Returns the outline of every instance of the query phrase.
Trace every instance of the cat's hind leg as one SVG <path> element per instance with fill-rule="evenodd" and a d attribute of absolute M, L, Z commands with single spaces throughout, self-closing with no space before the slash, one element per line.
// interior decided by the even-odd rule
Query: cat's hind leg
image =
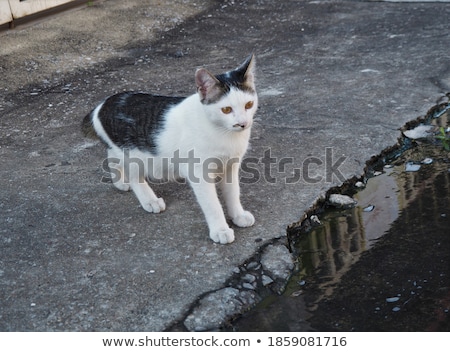
<path fill-rule="evenodd" d="M 166 206 L 164 201 L 162 198 L 158 198 L 152 189 L 148 184 L 145 179 L 139 182 L 135 183 L 135 182 L 131 183 L 131 188 L 135 194 L 144 210 L 151 213 L 159 213 L 165 210 Z"/>
<path fill-rule="evenodd" d="M 129 154 L 131 155 L 129 162 L 124 165 L 125 170 L 124 174 L 129 183 L 130 188 L 135 194 L 144 210 L 151 213 L 159 213 L 165 210 L 166 206 L 164 201 L 162 198 L 158 198 L 146 180 L 147 176 L 147 171 L 143 162 L 137 162 L 140 160 L 138 155 Z"/>
<path fill-rule="evenodd" d="M 111 174 L 111 179 L 114 186 L 118 189 L 122 191 L 129 191 L 131 188 L 128 180 L 125 173 L 124 168 L 124 164 L 123 155 L 112 149 L 108 149 L 108 164 L 109 170 Z"/>

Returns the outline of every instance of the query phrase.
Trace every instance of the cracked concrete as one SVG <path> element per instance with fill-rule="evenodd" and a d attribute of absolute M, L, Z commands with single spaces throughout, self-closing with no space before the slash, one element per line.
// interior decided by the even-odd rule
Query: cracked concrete
<path fill-rule="evenodd" d="M 226 285 L 236 269 L 276 238 L 284 238 L 287 226 L 299 220 L 306 210 L 330 188 L 355 175 L 362 175 L 366 160 L 397 141 L 401 125 L 423 114 L 450 89 L 448 16 L 450 9 L 446 3 L 389 3 L 354 1 L 208 1 L 201 4 L 189 0 L 169 2 L 112 0 L 96 2 L 92 7 L 77 9 L 26 27 L 0 32 L 0 115 L 0 155 L 2 162 L 0 200 L 0 331 L 160 331 L 186 319 L 190 329 L 222 324 L 218 317 L 186 318 L 196 310 L 200 298 L 226 291 L 233 302 L 234 288 Z M 133 196 L 115 191 L 111 185 L 101 183 L 104 147 L 82 137 L 79 124 L 84 115 L 104 97 L 123 90 L 136 90 L 186 96 L 194 91 L 193 73 L 201 65 L 218 74 L 234 67 L 252 51 L 257 55 L 257 87 L 261 98 L 252 138 L 242 184 L 243 204 L 255 214 L 257 223 L 251 229 L 236 229 L 236 242 L 226 246 L 214 244 L 208 238 L 206 225 L 189 187 L 181 184 L 160 185 L 154 190 L 166 200 L 167 211 L 158 215 L 146 214 Z M 284 250 L 279 263 L 282 274 L 290 256 Z M 216 309 L 221 312 L 225 301 L 218 300 Z M 219 316 L 226 319 L 238 309 Z M 275 278 L 264 274 L 266 284 Z"/>

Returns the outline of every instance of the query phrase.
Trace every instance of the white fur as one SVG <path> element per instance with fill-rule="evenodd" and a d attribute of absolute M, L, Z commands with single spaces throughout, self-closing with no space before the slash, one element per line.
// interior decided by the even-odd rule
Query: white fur
<path fill-rule="evenodd" d="M 228 214 L 235 225 L 242 227 L 253 226 L 255 219 L 251 213 L 243 209 L 240 200 L 240 191 L 238 175 L 241 161 L 248 147 L 253 116 L 257 108 L 257 95 L 232 88 L 228 94 L 216 103 L 203 105 L 198 94 L 194 94 L 169 110 L 165 117 L 166 122 L 163 130 L 157 138 L 158 156 L 135 149 L 125 151 L 117 147 L 109 138 L 98 119 L 101 104 L 93 111 L 93 126 L 97 133 L 110 147 L 108 153 L 109 165 L 112 170 L 113 182 L 118 189 L 125 191 L 132 190 L 145 210 L 154 213 L 164 211 L 166 206 L 163 199 L 157 197 L 147 182 L 146 178 L 172 180 L 180 176 L 188 180 L 194 192 L 208 224 L 211 239 L 222 244 L 234 242 L 234 231 L 228 226 L 216 189 L 215 179 L 220 178 L 219 182 Z M 190 163 L 173 163 L 175 157 L 184 158 L 198 158 Z M 227 106 L 232 107 L 232 113 L 224 114 L 221 108 Z M 254 101 L 253 107 L 246 111 L 245 106 L 248 101 Z M 142 159 L 143 163 L 137 162 Z"/>

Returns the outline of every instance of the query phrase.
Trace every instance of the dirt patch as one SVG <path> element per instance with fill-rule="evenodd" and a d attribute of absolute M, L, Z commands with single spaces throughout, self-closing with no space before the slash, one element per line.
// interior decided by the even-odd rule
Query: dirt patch
<path fill-rule="evenodd" d="M 1 32 L 0 73 L 2 80 L 0 84 L 0 91 L 10 92 L 33 84 L 54 85 L 59 83 L 65 74 L 81 69 L 87 69 L 96 65 L 104 65 L 106 60 L 113 57 L 128 56 L 127 47 L 144 42 L 148 43 L 153 38 L 160 37 L 189 17 L 199 13 L 211 5 L 211 1 L 196 2 L 179 0 L 167 2 L 157 0 L 127 1 L 108 0 L 110 1 L 94 1 L 91 6 L 77 8 L 50 18 L 46 18 L 30 26 L 19 27 L 13 30 L 5 30 Z"/>

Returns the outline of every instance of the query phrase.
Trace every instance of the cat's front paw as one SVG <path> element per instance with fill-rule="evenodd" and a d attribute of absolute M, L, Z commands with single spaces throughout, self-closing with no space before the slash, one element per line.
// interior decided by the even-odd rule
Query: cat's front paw
<path fill-rule="evenodd" d="M 229 228 L 221 228 L 223 229 L 213 230 L 215 231 L 210 231 L 210 237 L 214 242 L 222 244 L 226 244 L 231 243 L 233 242 L 235 238 L 233 229 Z"/>
<path fill-rule="evenodd" d="M 239 215 L 232 219 L 233 223 L 238 226 L 241 227 L 248 227 L 252 226 L 255 222 L 255 219 L 253 215 L 248 211 L 244 211 L 243 213 Z"/>
<path fill-rule="evenodd" d="M 161 198 L 156 198 L 156 199 L 144 204 L 141 204 L 145 211 L 152 213 L 159 213 L 165 210 L 166 206 L 164 200 Z"/>

